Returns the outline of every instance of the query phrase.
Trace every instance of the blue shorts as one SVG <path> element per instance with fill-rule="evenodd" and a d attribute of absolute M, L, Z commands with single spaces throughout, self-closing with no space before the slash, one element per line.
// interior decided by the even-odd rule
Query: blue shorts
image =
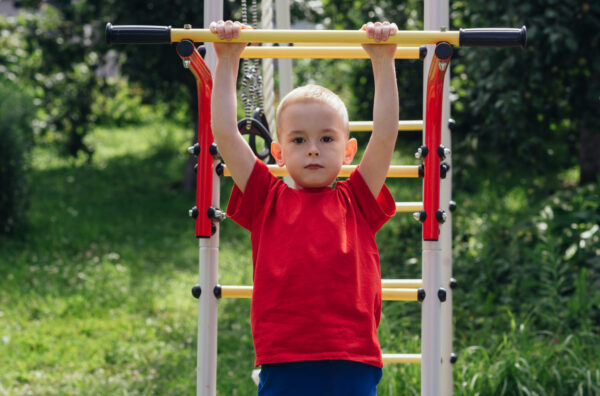
<path fill-rule="evenodd" d="M 377 396 L 377 386 L 382 376 L 382 368 L 358 362 L 343 360 L 324 360 L 322 361 L 303 361 L 286 363 L 268 364 L 262 365 L 259 382 L 257 396 Z"/>

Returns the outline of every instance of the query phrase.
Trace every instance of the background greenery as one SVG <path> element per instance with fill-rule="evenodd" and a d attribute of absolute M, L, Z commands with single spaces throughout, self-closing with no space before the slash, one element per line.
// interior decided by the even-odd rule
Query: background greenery
<path fill-rule="evenodd" d="M 0 18 L 0 304 L 0 395 L 194 394 L 197 306 L 189 291 L 197 277 L 197 249 L 192 222 L 184 216 L 194 200 L 194 192 L 182 188 L 187 155 L 183 154 L 193 134 L 195 100 L 193 80 L 170 46 L 107 46 L 104 42 L 104 24 L 200 24 L 203 4 L 105 1 L 20 1 L 24 12 L 15 18 Z M 459 126 L 453 135 L 454 197 L 459 209 L 454 213 L 454 273 L 460 286 L 454 293 L 455 331 L 454 348 L 460 358 L 454 367 L 455 393 L 470 395 L 600 395 L 600 226 L 597 145 L 598 138 L 600 3 L 576 1 L 468 1 L 451 1 L 451 28 L 528 25 L 529 44 L 526 50 L 456 49 L 452 68 L 452 113 Z M 422 2 L 415 1 L 293 1 L 293 18 L 333 29 L 357 29 L 365 20 L 392 19 L 403 29 L 422 29 Z M 248 301 L 220 301 L 218 394 L 249 395 L 256 391 L 250 377 L 253 359 Z M 296 84 L 317 81 L 341 93 L 353 119 L 370 119 L 373 91 L 369 62 L 295 61 Z M 420 277 L 420 228 L 409 215 L 398 215 L 378 233 L 383 277 Z M 379 334 L 384 352 L 419 352 L 419 304 L 386 302 Z M 251 258 L 248 234 L 229 221 L 221 227 L 220 280 L 225 284 L 250 284 Z M 397 62 L 402 119 L 421 118 L 421 62 Z M 419 394 L 419 365 L 389 365 L 380 386 L 380 395 Z M 393 163 L 411 164 L 421 136 L 401 134 Z M 398 200 L 421 200 L 420 182 L 390 181 L 391 189 Z M 239 4 L 225 1 L 225 14 L 239 19 Z M 225 179 L 222 189 L 223 202 L 232 185 Z"/>

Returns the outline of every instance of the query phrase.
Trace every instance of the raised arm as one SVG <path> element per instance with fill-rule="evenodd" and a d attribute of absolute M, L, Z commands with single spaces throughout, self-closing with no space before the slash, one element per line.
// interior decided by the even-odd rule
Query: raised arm
<path fill-rule="evenodd" d="M 237 97 L 236 87 L 240 56 L 246 45 L 245 43 L 214 43 L 217 59 L 217 64 L 213 81 L 213 85 L 211 105 L 211 126 L 215 141 L 218 146 L 220 154 L 225 161 L 235 183 L 243 193 L 252 170 L 256 159 L 254 154 L 238 130 L 237 123 Z M 219 35 L 219 38 L 229 40 L 238 36 L 242 26 L 239 22 L 225 21 L 219 21 L 210 23 L 210 31 Z"/>
<path fill-rule="evenodd" d="M 359 171 L 374 197 L 378 196 L 385 181 L 392 157 L 398 132 L 398 123 L 399 111 L 398 94 L 394 62 L 394 56 L 397 44 L 363 44 L 363 48 L 370 56 L 374 73 L 375 91 L 373 110 L 373 131 L 361 161 Z M 379 42 L 385 41 L 391 36 L 397 33 L 397 25 L 386 22 L 382 23 L 369 23 L 362 27 L 369 36 Z"/>

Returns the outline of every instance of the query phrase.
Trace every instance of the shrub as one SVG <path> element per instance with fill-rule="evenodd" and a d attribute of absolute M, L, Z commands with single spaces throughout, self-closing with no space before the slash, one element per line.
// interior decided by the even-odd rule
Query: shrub
<path fill-rule="evenodd" d="M 28 155 L 32 142 L 31 122 L 34 111 L 33 100 L 13 83 L 0 79 L 0 187 L 0 234 L 7 234 L 18 230 L 24 223 L 28 199 L 28 187 L 26 173 L 28 165 Z"/>

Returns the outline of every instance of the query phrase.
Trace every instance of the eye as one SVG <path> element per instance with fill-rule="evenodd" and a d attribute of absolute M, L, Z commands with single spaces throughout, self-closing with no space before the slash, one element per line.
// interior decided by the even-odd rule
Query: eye
<path fill-rule="evenodd" d="M 321 139 L 324 143 L 328 143 L 333 141 L 333 138 L 329 136 L 323 136 Z"/>
<path fill-rule="evenodd" d="M 296 137 L 292 139 L 292 142 L 298 144 L 300 144 L 304 142 L 304 138 L 300 137 Z"/>

